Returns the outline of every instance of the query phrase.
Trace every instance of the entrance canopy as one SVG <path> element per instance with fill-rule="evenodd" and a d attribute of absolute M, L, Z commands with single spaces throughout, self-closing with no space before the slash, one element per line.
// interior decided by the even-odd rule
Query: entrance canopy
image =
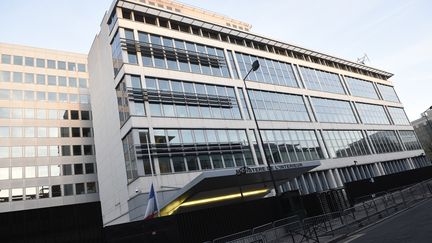
<path fill-rule="evenodd" d="M 170 215 L 177 212 L 192 210 L 205 207 L 221 205 L 237 201 L 263 197 L 265 196 L 274 188 L 268 166 L 262 165 L 260 166 L 245 167 L 219 170 L 207 171 L 203 172 L 197 177 L 178 191 L 172 198 L 164 203 L 161 208 L 161 215 Z M 307 161 L 309 162 L 272 164 L 271 166 L 274 179 L 277 185 L 290 180 L 320 165 L 320 161 Z"/>

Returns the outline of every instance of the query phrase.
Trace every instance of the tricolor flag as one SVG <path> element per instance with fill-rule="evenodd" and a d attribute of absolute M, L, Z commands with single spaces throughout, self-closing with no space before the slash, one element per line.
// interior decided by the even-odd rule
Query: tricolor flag
<path fill-rule="evenodd" d="M 152 183 L 149 195 L 146 211 L 144 216 L 144 220 L 154 218 L 158 216 L 158 208 L 156 194 L 154 190 L 153 183 Z"/>

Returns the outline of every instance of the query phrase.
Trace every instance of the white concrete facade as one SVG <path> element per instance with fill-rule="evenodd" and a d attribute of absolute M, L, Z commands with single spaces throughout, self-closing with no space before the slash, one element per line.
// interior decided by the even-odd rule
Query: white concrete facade
<path fill-rule="evenodd" d="M 88 87 L 87 55 L 9 44 L 0 44 L 0 145 L 0 213 L 5 212 L 84 203 L 99 201 L 97 185 L 96 162 L 94 151 L 91 111 Z"/>
<path fill-rule="evenodd" d="M 411 161 L 423 153 L 421 148 L 410 149 L 405 146 L 399 132 L 414 130 L 409 124 L 397 124 L 387 108 L 404 108 L 400 102 L 386 100 L 378 89 L 380 84 L 392 87 L 389 73 L 340 59 L 334 59 L 336 64 L 330 64 L 329 57 L 323 54 L 319 61 L 312 61 L 320 57 L 320 53 L 301 50 L 300 54 L 285 49 L 285 55 L 278 54 L 270 42 L 262 49 L 240 45 L 225 41 L 221 33 L 239 33 L 238 29 L 220 25 L 214 19 L 218 16 L 207 17 L 204 13 L 192 14 L 189 6 L 185 12 L 171 10 L 165 6 L 167 1 L 156 1 L 156 6 L 145 1 L 115 1 L 102 22 L 100 33 L 96 36 L 89 55 L 89 72 L 91 85 L 90 89 L 94 119 L 96 152 L 102 211 L 104 226 L 142 219 L 150 186 L 154 183 L 160 201 L 165 202 L 177 191 L 202 173 L 201 170 L 189 170 L 173 173 L 163 173 L 160 158 L 153 154 L 149 155 L 152 174 L 146 174 L 143 162 L 146 158 L 138 158 L 135 145 L 140 144 L 142 134 L 148 134 L 149 143 L 141 143 L 150 146 L 157 144 L 155 137 L 158 132 L 171 130 L 208 129 L 244 130 L 253 156 L 253 165 L 260 165 L 256 149 L 264 156 L 263 145 L 259 143 L 259 147 L 252 146 L 256 129 L 254 121 L 247 118 L 246 113 L 251 114 L 251 104 L 247 99 L 243 108 L 240 93 L 245 87 L 243 81 L 235 76 L 235 72 L 240 72 L 239 77 L 246 75 L 240 71 L 238 56 L 234 55 L 233 61 L 229 61 L 229 52 L 246 54 L 289 64 L 292 69 L 299 87 L 294 87 L 251 81 L 247 81 L 248 89 L 300 96 L 311 121 L 264 120 L 258 119 L 261 130 L 279 130 L 310 131 L 316 135 L 317 146 L 322 151 L 321 166 L 279 187 L 284 190 L 298 189 L 304 194 L 343 187 L 343 183 L 416 168 Z M 197 84 L 216 85 L 233 88 L 242 118 L 235 119 L 187 118 L 176 115 L 169 117 L 161 115 L 152 115 L 152 108 L 149 101 L 143 101 L 145 115 L 135 114 L 139 102 L 128 96 L 126 108 L 119 108 L 121 85 L 132 88 L 133 82 L 132 77 L 137 78 L 143 90 L 150 90 L 146 79 L 153 78 L 189 82 Z M 150 57 L 153 66 L 145 65 L 144 49 L 147 45 L 139 38 L 144 32 L 146 36 L 160 36 L 193 43 L 197 47 L 205 45 L 207 49 L 215 48 L 223 51 L 229 75 L 224 77 L 168 69 L 169 58 L 165 57 L 164 61 L 165 68 L 156 68 L 156 56 Z M 364 155 L 335 157 L 330 154 L 330 143 L 323 138 L 324 131 L 359 131 L 362 135 L 365 146 L 369 153 Z M 337 122 L 320 122 L 317 117 L 317 107 L 310 101 L 315 97 L 348 102 L 356 122 L 349 123 Z M 309 88 L 300 67 L 306 67 L 338 75 L 344 93 L 332 93 Z M 368 131 L 392 131 L 401 148 L 392 152 L 378 152 L 368 135 Z M 363 103 L 381 106 L 389 124 L 368 124 L 363 122 L 357 106 Z M 377 94 L 377 98 L 368 98 L 352 95 L 352 91 L 346 81 L 347 76 L 369 82 Z M 130 134 L 137 168 L 131 170 L 139 174 L 130 179 L 127 174 L 129 170 L 121 144 Z M 122 60 L 117 73 L 114 72 L 113 57 L 116 47 L 120 53 L 118 58 Z M 204 37 L 207 26 L 213 26 L 218 34 L 216 39 Z M 189 27 L 189 33 L 172 29 L 179 21 Z M 197 32 L 190 25 L 191 20 L 202 23 L 202 28 Z M 122 122 L 119 117 L 119 109 L 127 109 L 128 117 Z M 140 46 L 134 57 L 129 57 L 128 52 L 132 46 Z M 135 43 L 129 47 L 125 40 L 132 32 Z M 175 67 L 180 69 L 180 54 L 176 53 Z M 244 31 L 259 40 L 263 37 Z M 211 169 L 216 169 L 214 157 Z M 171 169 L 175 171 L 173 159 L 171 163 Z M 164 46 L 166 55 L 170 49 Z M 201 63 L 201 72 L 206 67 Z M 172 19 L 165 25 L 166 18 Z M 116 38 L 121 42 L 116 46 Z M 136 58 L 136 63 L 129 62 Z"/>

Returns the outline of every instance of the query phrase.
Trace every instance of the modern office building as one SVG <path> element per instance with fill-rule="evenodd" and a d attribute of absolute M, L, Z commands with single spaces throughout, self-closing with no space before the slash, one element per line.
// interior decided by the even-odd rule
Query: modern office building
<path fill-rule="evenodd" d="M 427 156 L 430 161 L 432 158 L 432 111 L 430 108 L 423 113 L 422 113 L 420 118 L 411 122 L 412 125 Z"/>
<path fill-rule="evenodd" d="M 114 2 L 102 21 L 100 33 L 96 36 L 88 57 L 91 96 L 100 192 L 104 226 L 143 219 L 149 191 L 152 182 L 157 190 L 161 216 L 214 205 L 219 205 L 237 200 L 267 196 L 273 187 L 272 181 L 276 181 L 278 192 L 297 190 L 305 194 L 343 187 L 344 183 L 409 170 L 426 165 L 423 151 L 390 80 L 391 73 L 252 33 L 250 25 L 215 13 L 167 0 L 119 0 Z M 250 73 L 245 84 L 243 80 L 255 60 L 259 60 L 260 68 Z M 252 109 L 256 115 L 263 143 L 260 140 Z M 238 167 L 250 167 L 238 175 Z"/>
<path fill-rule="evenodd" d="M 0 205 L 0 213 L 43 208 L 90 203 L 99 201 L 93 136 L 92 117 L 89 94 L 87 64 L 87 55 L 8 44 L 0 44 Z"/>

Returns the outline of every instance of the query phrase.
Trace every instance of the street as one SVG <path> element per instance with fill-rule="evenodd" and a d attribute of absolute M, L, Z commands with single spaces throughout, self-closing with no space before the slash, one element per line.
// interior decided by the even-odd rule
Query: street
<path fill-rule="evenodd" d="M 429 200 L 396 216 L 384 221 L 383 222 L 355 234 L 342 241 L 345 243 L 355 243 L 372 242 L 387 243 L 401 242 L 405 243 L 414 242 L 418 243 L 427 242 L 431 242 L 432 236 L 432 232 L 431 228 L 432 224 L 432 200 Z"/>

